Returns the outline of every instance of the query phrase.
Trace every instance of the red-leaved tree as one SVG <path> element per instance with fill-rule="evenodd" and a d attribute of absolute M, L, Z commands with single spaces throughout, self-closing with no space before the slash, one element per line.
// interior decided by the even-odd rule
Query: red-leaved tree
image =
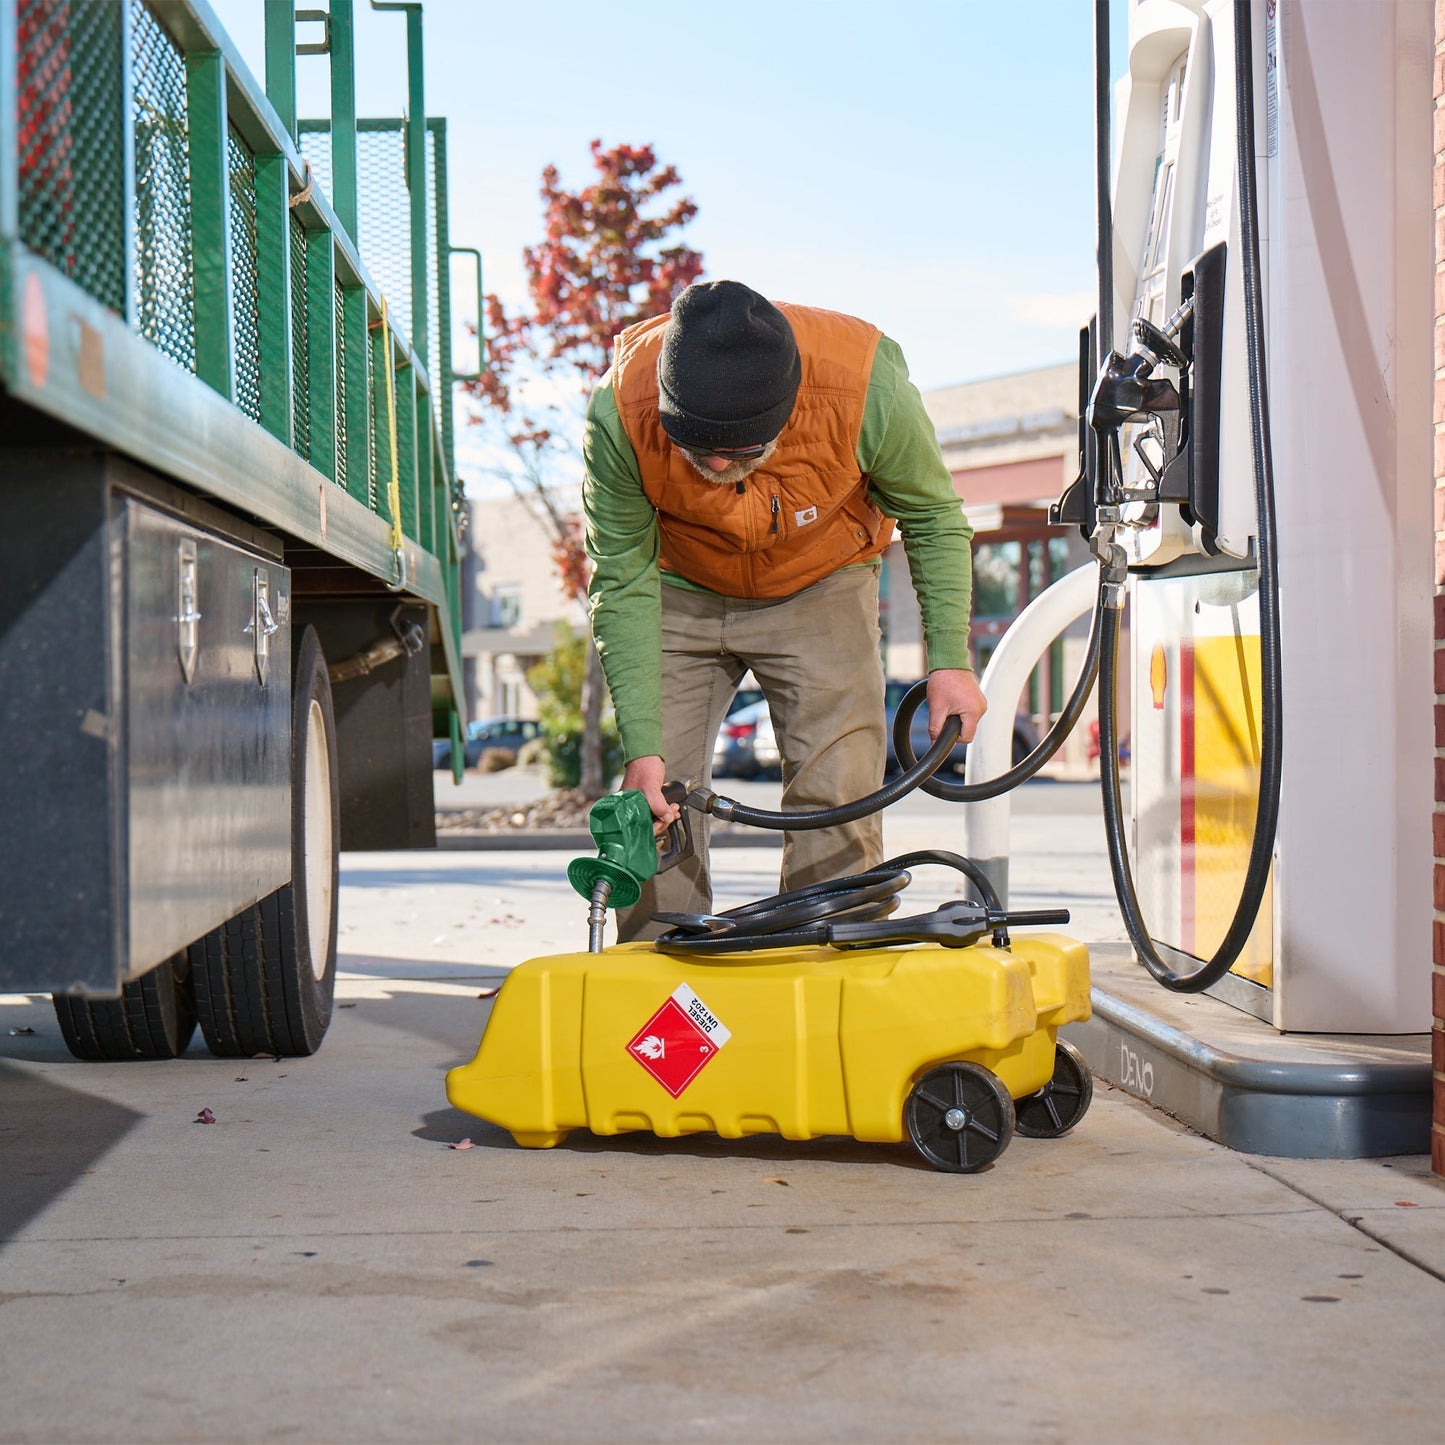
<path fill-rule="evenodd" d="M 581 476 L 580 431 L 586 396 L 609 367 L 614 337 L 629 324 L 667 311 L 677 295 L 703 273 L 703 255 L 680 242 L 678 234 L 698 212 L 693 199 L 674 195 L 682 181 L 675 167 L 660 165 L 652 147 L 621 145 L 608 149 L 597 139 L 589 144 L 595 178 L 576 193 L 563 188 L 557 167 L 549 165 L 542 174 L 543 240 L 523 252 L 531 308 L 508 312 L 496 295 L 486 296 L 488 370 L 470 389 L 481 405 L 476 422 L 501 433 L 505 479 L 548 531 L 559 579 L 566 595 L 580 603 L 585 598 L 589 571 L 575 499 Z M 589 648 L 582 703 L 584 729 L 580 786 L 589 797 L 602 792 L 601 731 L 603 680 L 595 649 Z"/>

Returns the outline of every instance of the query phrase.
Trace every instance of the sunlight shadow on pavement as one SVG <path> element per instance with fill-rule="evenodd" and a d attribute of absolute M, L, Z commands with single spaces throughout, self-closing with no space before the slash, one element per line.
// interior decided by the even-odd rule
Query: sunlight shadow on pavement
<path fill-rule="evenodd" d="M 0 1061 L 0 1091 L 5 1101 L 0 1133 L 4 1162 L 4 1188 L 0 1192 L 0 1247 L 15 1237 L 35 1217 L 70 1187 L 145 1117 L 102 1096 L 59 1085 L 43 1071 Z M 136 1069 L 136 1064 L 82 1065 L 71 1061 L 74 1077 L 84 1076 L 102 1087 L 107 1069 Z M 168 1061 L 158 1067 L 176 1067 Z"/>

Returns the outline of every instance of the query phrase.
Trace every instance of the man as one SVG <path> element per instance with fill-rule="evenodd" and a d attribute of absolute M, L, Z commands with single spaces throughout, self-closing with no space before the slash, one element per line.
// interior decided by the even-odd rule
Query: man
<path fill-rule="evenodd" d="M 596 566 L 590 589 L 593 631 L 611 690 L 627 763 L 621 786 L 642 790 L 660 824 L 679 813 L 660 793 L 666 779 L 704 776 L 715 738 L 737 684 L 750 667 L 768 701 L 783 760 L 783 809 L 804 812 L 848 802 L 879 787 L 887 758 L 878 602 L 879 559 L 900 524 L 927 645 L 929 730 L 935 739 L 947 715 L 958 715 L 967 742 L 987 705 L 968 664 L 972 534 L 897 344 L 857 317 L 770 301 L 737 281 L 691 285 L 667 314 L 628 328 L 615 341 L 613 365 L 590 399 L 584 443 L 586 547 Z M 781 884 L 786 890 L 859 871 L 882 861 L 881 820 L 875 815 L 848 825 L 785 834 Z M 654 913 L 711 911 L 705 822 L 696 858 L 652 880 L 638 905 L 619 916 L 619 938 L 655 937 L 665 926 L 648 922 Z"/>

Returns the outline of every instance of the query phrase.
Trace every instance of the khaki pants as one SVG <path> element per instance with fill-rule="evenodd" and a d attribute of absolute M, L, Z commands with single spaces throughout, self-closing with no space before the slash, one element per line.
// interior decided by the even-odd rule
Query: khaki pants
<path fill-rule="evenodd" d="M 810 811 L 851 801 L 880 787 L 886 760 L 885 714 L 878 603 L 877 563 L 843 569 L 788 599 L 738 599 L 662 585 L 662 718 L 668 778 L 710 780 L 714 740 L 739 681 L 750 667 L 768 702 L 782 759 L 783 811 Z M 784 834 L 780 887 L 787 890 L 861 871 L 882 861 L 881 818 L 875 815 L 837 827 Z M 709 818 L 692 813 L 697 856 L 644 884 L 640 903 L 618 914 L 619 940 L 651 939 L 669 926 L 650 922 L 654 912 L 711 912 L 712 896 L 708 856 Z"/>

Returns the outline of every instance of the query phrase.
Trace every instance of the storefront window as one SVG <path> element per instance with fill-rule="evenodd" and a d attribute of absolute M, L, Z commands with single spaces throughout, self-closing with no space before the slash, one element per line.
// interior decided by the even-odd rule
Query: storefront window
<path fill-rule="evenodd" d="M 1021 546 L 1018 541 L 976 545 L 974 551 L 973 574 L 974 578 L 973 611 L 975 617 L 1010 617 L 1020 610 Z"/>

